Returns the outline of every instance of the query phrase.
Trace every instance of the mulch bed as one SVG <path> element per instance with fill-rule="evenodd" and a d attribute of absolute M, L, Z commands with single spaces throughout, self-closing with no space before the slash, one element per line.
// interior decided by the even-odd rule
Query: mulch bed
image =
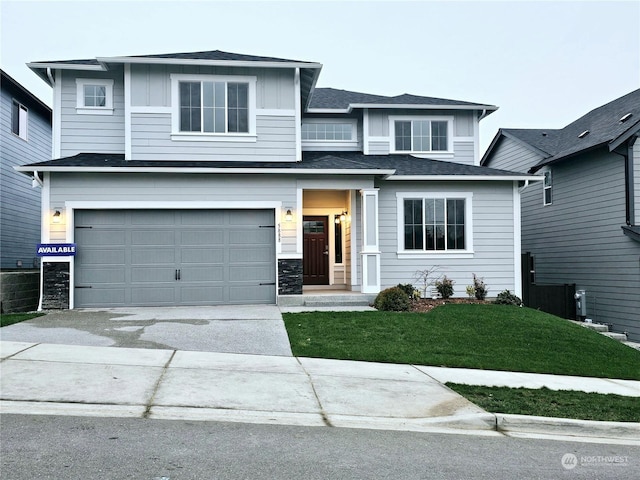
<path fill-rule="evenodd" d="M 492 303 L 486 300 L 482 300 L 463 298 L 451 298 L 446 300 L 440 299 L 419 299 L 412 301 L 412 303 L 410 311 L 415 312 L 427 312 L 431 311 L 435 307 L 447 304 L 485 304 Z"/>

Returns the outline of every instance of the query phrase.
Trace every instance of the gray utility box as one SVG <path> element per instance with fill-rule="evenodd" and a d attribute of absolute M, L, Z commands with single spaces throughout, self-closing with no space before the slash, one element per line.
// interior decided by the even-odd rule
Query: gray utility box
<path fill-rule="evenodd" d="M 584 320 L 587 315 L 586 294 L 586 290 L 577 290 L 574 296 L 576 303 L 576 315 L 579 319 Z"/>

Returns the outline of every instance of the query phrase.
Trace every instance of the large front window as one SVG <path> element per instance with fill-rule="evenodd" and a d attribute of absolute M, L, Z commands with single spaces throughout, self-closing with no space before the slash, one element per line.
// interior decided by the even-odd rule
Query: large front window
<path fill-rule="evenodd" d="M 184 81 L 179 83 L 180 119 L 179 123 L 181 132 L 226 133 L 249 133 L 249 88 L 247 83 L 208 81 Z"/>
<path fill-rule="evenodd" d="M 419 253 L 420 252 L 471 252 L 471 242 L 470 219 L 469 213 L 472 194 L 464 193 L 450 195 L 434 196 L 415 194 L 398 194 L 399 236 L 398 235 L 400 251 Z"/>
<path fill-rule="evenodd" d="M 393 121 L 394 139 L 394 150 L 397 152 L 445 152 L 449 150 L 449 120 L 419 119 L 398 119 Z"/>

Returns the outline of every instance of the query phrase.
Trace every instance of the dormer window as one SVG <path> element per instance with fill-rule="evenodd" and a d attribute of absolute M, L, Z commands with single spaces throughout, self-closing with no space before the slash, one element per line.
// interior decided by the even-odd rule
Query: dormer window
<path fill-rule="evenodd" d="M 390 124 L 392 147 L 392 153 L 447 153 L 452 151 L 451 130 L 452 132 L 452 119 L 448 118 L 427 118 L 423 117 L 415 118 L 410 118 L 390 117 Z"/>
<path fill-rule="evenodd" d="M 77 92 L 76 93 L 76 111 L 78 114 L 101 115 L 113 115 L 113 87 L 114 81 L 111 79 L 76 79 Z"/>
<path fill-rule="evenodd" d="M 172 83 L 172 102 L 173 107 L 172 122 L 174 139 L 183 139 L 179 135 L 199 135 L 213 140 L 217 136 L 225 137 L 240 136 L 244 137 L 255 132 L 255 77 L 229 77 L 194 75 L 181 75 L 175 74 L 171 75 Z"/>

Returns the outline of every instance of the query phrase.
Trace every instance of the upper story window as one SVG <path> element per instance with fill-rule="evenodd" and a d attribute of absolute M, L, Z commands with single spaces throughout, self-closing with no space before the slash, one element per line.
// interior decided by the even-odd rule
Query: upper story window
<path fill-rule="evenodd" d="M 26 107 L 13 99 L 12 105 L 11 130 L 13 134 L 23 139 L 23 140 L 27 140 L 27 115 L 28 111 Z"/>
<path fill-rule="evenodd" d="M 452 119 L 443 117 L 433 118 L 424 118 L 390 117 L 390 128 L 392 140 L 392 152 L 397 153 L 414 152 L 418 153 L 437 152 L 452 152 Z"/>
<path fill-rule="evenodd" d="M 113 87 L 114 81 L 111 79 L 76 79 L 77 91 L 76 95 L 77 99 L 76 110 L 78 114 L 109 115 L 113 114 Z"/>
<path fill-rule="evenodd" d="M 552 175 L 550 170 L 544 171 L 543 192 L 543 204 L 548 205 L 552 204 Z"/>
<path fill-rule="evenodd" d="M 354 123 L 330 122 L 316 122 L 304 121 L 302 124 L 301 136 L 302 140 L 319 141 L 352 141 L 354 134 L 353 135 Z"/>
<path fill-rule="evenodd" d="M 177 140 L 184 139 L 195 140 L 194 135 L 209 140 L 215 140 L 216 135 L 227 140 L 235 136 L 240 137 L 247 141 L 247 135 L 255 135 L 255 77 L 228 77 L 197 75 L 184 75 L 172 74 L 172 103 L 173 107 L 172 124 L 172 138 Z"/>
<path fill-rule="evenodd" d="M 472 197 L 471 193 L 452 193 L 440 195 L 413 193 L 398 193 L 398 233 L 399 253 L 472 253 L 471 203 Z"/>

